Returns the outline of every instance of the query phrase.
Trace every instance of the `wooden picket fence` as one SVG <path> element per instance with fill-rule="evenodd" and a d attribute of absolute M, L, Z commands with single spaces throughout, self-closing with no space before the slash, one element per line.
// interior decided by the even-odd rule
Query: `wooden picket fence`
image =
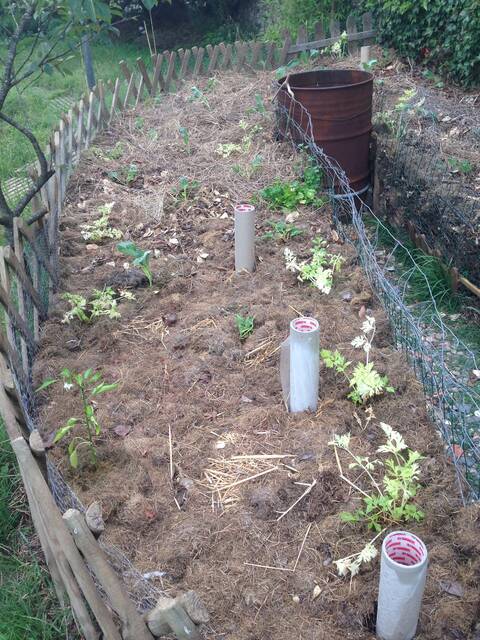
<path fill-rule="evenodd" d="M 69 602 L 80 630 L 86 640 L 144 640 L 170 633 L 181 640 L 200 638 L 197 624 L 207 622 L 208 615 L 195 593 L 191 592 L 177 598 L 161 598 L 156 607 L 143 618 L 137 611 L 124 586 L 113 570 L 83 515 L 78 511 L 70 509 L 63 516 L 56 504 L 49 483 L 46 451 L 39 433 L 31 428 L 35 407 L 32 379 L 33 362 L 39 345 L 41 322 L 47 318 L 52 297 L 59 285 L 59 226 L 69 178 L 82 153 L 118 114 L 161 92 L 175 91 L 186 80 L 228 70 L 247 72 L 257 69 L 272 69 L 282 65 L 301 51 L 320 46 L 326 46 L 340 34 L 338 25 L 332 22 L 330 39 L 307 42 L 307 30 L 300 30 L 295 46 L 287 33 L 283 43 L 241 42 L 160 53 L 152 56 L 149 69 L 140 57 L 132 70 L 124 61 L 120 62 L 121 76 L 113 82 L 101 83 L 61 117 L 46 150 L 48 163 L 54 174 L 32 202 L 33 213 L 28 220 L 14 219 L 12 246 L 0 247 L 0 306 L 3 310 L 3 329 L 0 333 L 0 411 L 19 466 L 33 520 L 58 597 L 62 605 Z M 347 22 L 349 44 L 354 50 L 358 43 L 372 38 L 371 21 L 367 14 L 363 19 L 363 32 L 358 33 L 352 18 Z M 323 35 L 318 26 L 316 35 Z"/>

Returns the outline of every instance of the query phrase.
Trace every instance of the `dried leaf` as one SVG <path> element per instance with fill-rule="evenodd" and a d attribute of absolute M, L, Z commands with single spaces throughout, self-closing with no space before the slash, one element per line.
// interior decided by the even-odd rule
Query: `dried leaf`
<path fill-rule="evenodd" d="M 132 426 L 128 425 L 118 425 L 118 426 L 114 428 L 114 433 L 118 436 L 123 438 L 127 436 L 130 432 L 132 430 Z"/>

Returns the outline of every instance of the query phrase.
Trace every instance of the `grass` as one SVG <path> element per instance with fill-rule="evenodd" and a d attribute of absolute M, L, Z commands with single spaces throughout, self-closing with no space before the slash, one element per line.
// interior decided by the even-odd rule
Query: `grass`
<path fill-rule="evenodd" d="M 32 547 L 32 526 L 26 514 L 28 510 L 22 489 L 15 458 L 2 424 L 0 424 L 0 640 L 17 640 L 29 638 L 37 640 L 64 640 L 70 636 L 69 631 L 72 627 L 72 617 L 69 609 L 61 610 L 47 570 L 40 561 Z"/>
<path fill-rule="evenodd" d="M 78 101 L 87 88 L 80 51 L 76 50 L 73 58 L 62 67 L 63 73 L 57 72 L 50 75 L 44 74 L 36 83 L 25 89 L 22 93 L 14 89 L 7 98 L 6 111 L 16 116 L 20 122 L 30 127 L 39 139 L 44 148 L 64 109 L 53 101 L 60 98 Z M 119 61 L 123 59 L 130 63 L 134 63 L 137 57 L 142 57 L 147 63 L 150 59 L 148 48 L 136 44 L 113 41 L 105 41 L 92 44 L 92 50 L 96 79 L 108 80 L 120 76 Z M 0 136 L 2 143 L 0 150 L 0 181 L 12 177 L 17 169 L 32 161 L 34 157 L 32 147 L 25 138 L 10 127 L 0 124 Z"/>

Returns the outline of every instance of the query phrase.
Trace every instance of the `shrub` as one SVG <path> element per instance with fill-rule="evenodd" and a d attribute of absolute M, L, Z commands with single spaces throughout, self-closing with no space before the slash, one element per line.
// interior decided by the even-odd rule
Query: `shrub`
<path fill-rule="evenodd" d="M 344 22 L 346 18 L 353 8 L 354 3 L 350 0 L 340 0 L 336 2 L 329 0 L 303 0 L 299 2 L 295 0 L 263 0 L 266 22 L 266 35 L 268 39 L 281 40 L 283 31 L 287 28 L 294 38 L 300 26 L 306 25 L 310 32 L 316 22 L 328 23 L 329 19 L 333 18 Z"/>
<path fill-rule="evenodd" d="M 400 55 L 430 64 L 452 80 L 466 86 L 474 85 L 480 83 L 480 3 L 476 0 L 393 0 L 366 0 L 366 8 L 371 9 L 378 27 L 382 44 L 394 47 Z"/>

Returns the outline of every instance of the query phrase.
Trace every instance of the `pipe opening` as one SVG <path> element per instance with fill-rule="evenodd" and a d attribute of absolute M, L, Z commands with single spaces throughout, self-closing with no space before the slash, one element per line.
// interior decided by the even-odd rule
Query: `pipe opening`
<path fill-rule="evenodd" d="M 249 204 L 240 204 L 235 207 L 235 211 L 240 213 L 244 213 L 251 212 L 254 210 L 254 206 Z"/>
<path fill-rule="evenodd" d="M 294 330 L 302 333 L 306 333 L 315 331 L 318 329 L 319 325 L 317 320 L 313 318 L 309 317 L 300 317 L 292 321 L 291 325 Z"/>
<path fill-rule="evenodd" d="M 393 532 L 386 537 L 385 544 L 385 549 L 388 556 L 391 560 L 403 566 L 413 566 L 421 564 L 425 559 L 427 555 L 426 547 L 422 541 L 411 533 L 401 532 Z"/>

